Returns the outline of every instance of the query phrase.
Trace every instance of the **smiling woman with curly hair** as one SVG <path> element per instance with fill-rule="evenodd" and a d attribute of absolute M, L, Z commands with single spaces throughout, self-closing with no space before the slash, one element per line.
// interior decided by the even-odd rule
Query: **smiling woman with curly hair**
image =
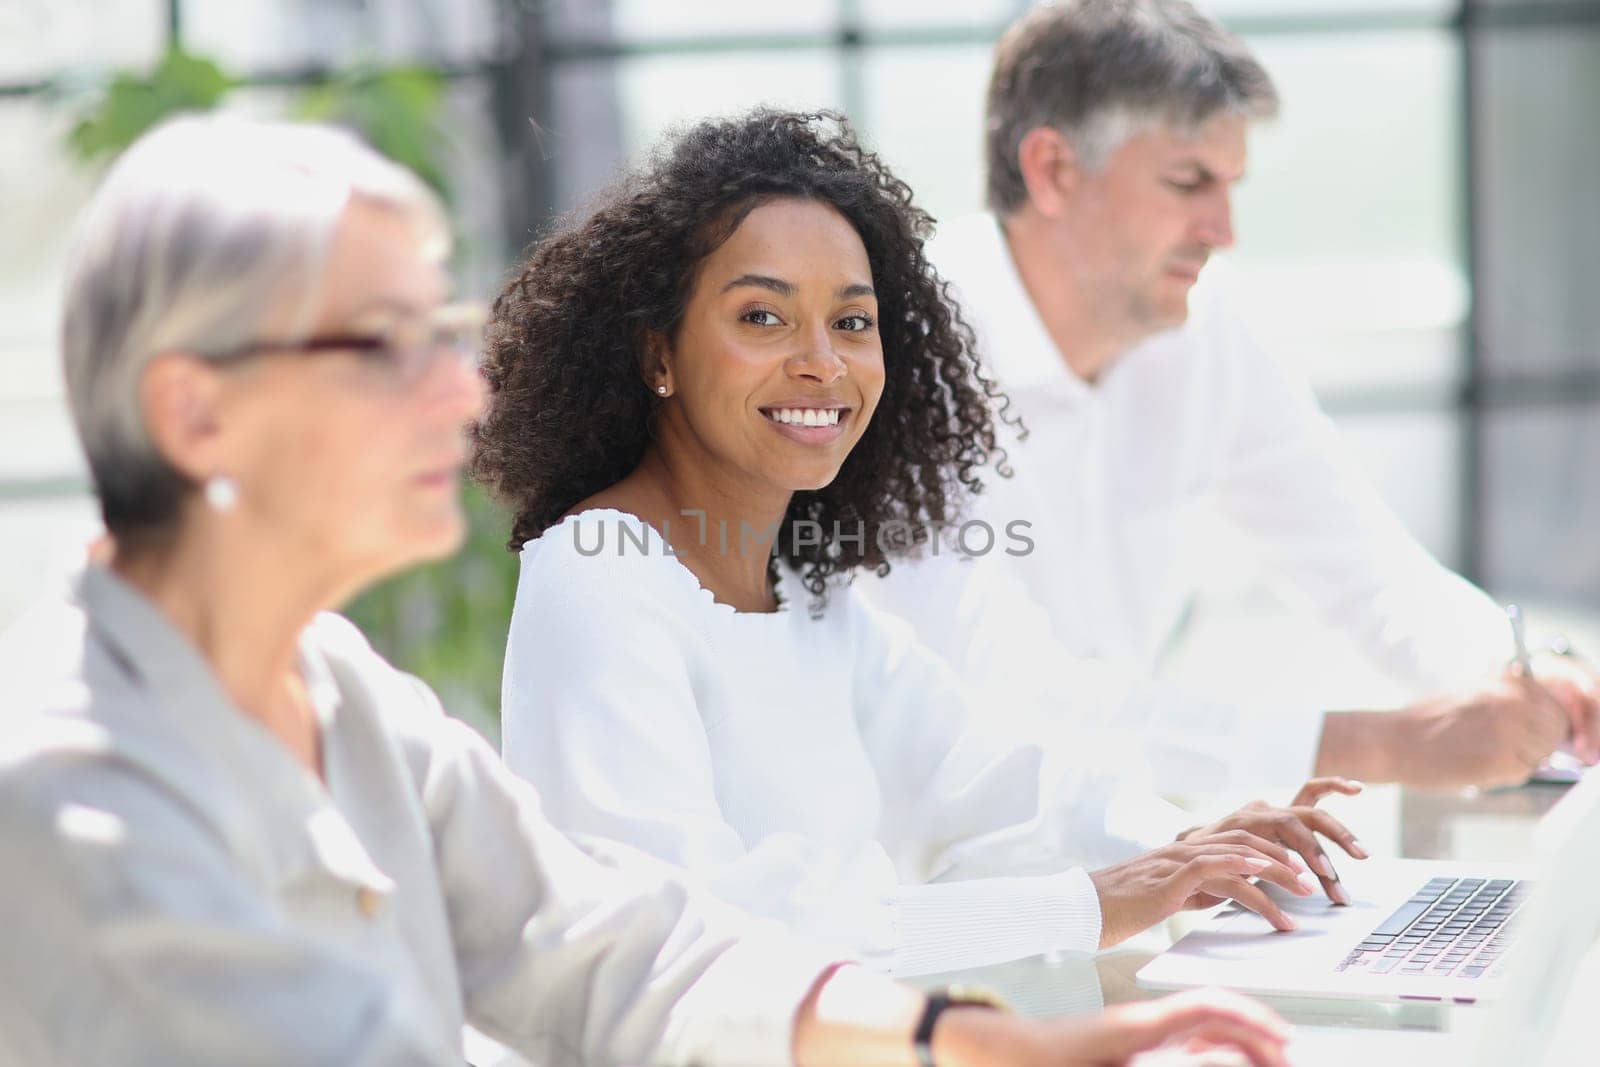
<path fill-rule="evenodd" d="M 1222 842 L 1204 834 L 1090 876 L 1069 857 L 1105 854 L 1106 810 L 1080 787 L 1045 786 L 1037 747 L 1001 744 L 972 728 L 959 684 L 898 619 L 876 613 L 845 579 L 860 566 L 882 567 L 918 531 L 950 520 L 996 450 L 995 392 L 975 363 L 972 336 L 922 254 L 930 219 L 837 115 L 760 112 L 692 127 L 603 197 L 590 215 L 542 241 L 496 303 L 487 363 L 491 402 L 478 431 L 476 472 L 514 508 L 521 573 L 507 650 L 502 713 L 506 760 L 538 786 L 549 816 L 570 833 L 624 841 L 696 872 L 727 900 L 853 947 L 896 973 L 938 970 L 1113 943 L 1183 907 L 1234 895 L 1289 922 L 1248 874 L 1303 892 L 1284 850 L 1242 831 Z"/>
<path fill-rule="evenodd" d="M 541 534 L 574 506 L 625 478 L 644 461 L 658 423 L 684 414 L 674 397 L 661 395 L 642 367 L 653 347 L 669 347 L 683 326 L 692 284 L 702 263 L 759 206 L 780 200 L 826 204 L 848 223 L 865 250 L 877 303 L 876 328 L 883 356 L 883 392 L 869 423 L 858 411 L 855 445 L 830 481 L 793 491 L 776 543 L 777 557 L 804 571 L 806 588 L 820 602 L 827 598 L 826 578 L 859 566 L 886 568 L 895 549 L 954 519 L 962 493 L 981 488 L 976 469 L 998 454 L 991 403 L 997 392 L 975 365 L 973 335 L 923 255 L 933 220 L 911 203 L 911 191 L 859 145 L 842 118 L 758 111 L 742 121 L 700 124 L 658 155 L 651 166 L 620 184 L 585 221 L 540 243 L 496 304 L 486 371 L 495 396 L 478 436 L 477 475 L 516 510 L 511 549 Z"/>

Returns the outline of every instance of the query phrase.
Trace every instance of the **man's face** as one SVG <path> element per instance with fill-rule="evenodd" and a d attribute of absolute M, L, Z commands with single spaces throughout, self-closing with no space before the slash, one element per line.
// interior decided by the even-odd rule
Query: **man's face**
<path fill-rule="evenodd" d="M 1063 220 L 1070 266 L 1084 290 L 1092 293 L 1098 310 L 1128 332 L 1143 336 L 1179 325 L 1187 318 L 1187 295 L 1212 251 L 1233 244 L 1230 196 L 1232 187 L 1243 175 L 1246 159 L 1246 119 L 1220 114 L 1187 136 L 1161 125 L 1130 136 L 1095 172 L 1076 171 L 1065 196 Z"/>

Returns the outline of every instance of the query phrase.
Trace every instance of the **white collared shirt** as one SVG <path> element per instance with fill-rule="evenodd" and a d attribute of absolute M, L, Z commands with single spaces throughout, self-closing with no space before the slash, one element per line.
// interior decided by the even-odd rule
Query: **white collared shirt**
<path fill-rule="evenodd" d="M 1138 737 L 1162 788 L 1175 792 L 1296 783 L 1309 774 L 1320 735 L 1322 714 L 1312 708 L 1249 709 L 1206 699 L 1151 679 L 1154 664 L 1209 564 L 1194 533 L 1207 517 L 1221 517 L 1246 541 L 1267 570 L 1298 588 L 1328 624 L 1352 638 L 1376 663 L 1419 693 L 1475 681 L 1504 664 L 1509 645 L 1505 617 L 1487 596 L 1438 564 L 1403 528 L 1355 466 L 1307 386 L 1262 352 L 1228 306 L 1214 267 L 1193 290 L 1187 323 L 1137 344 L 1091 385 L 1072 373 L 1024 289 L 997 220 L 985 214 L 953 222 L 930 246 L 930 258 L 952 285 L 979 337 L 980 353 L 1030 431 L 1026 441 L 1007 440 L 1015 478 L 989 477 L 971 513 L 999 532 L 999 547 L 976 560 L 948 552 L 895 566 L 889 578 L 860 583 L 871 600 L 902 615 L 998 710 L 1077 720 Z M 1032 552 L 1007 555 L 1006 525 L 1027 521 Z"/>
<path fill-rule="evenodd" d="M 0 758 L 0 911 L 9 925 L 0 943 L 0 1062 L 38 1064 L 461 1064 L 464 1020 L 540 1063 L 788 1064 L 794 1012 L 822 970 L 840 956 L 729 914 L 640 858 L 581 850 L 545 822 L 536 797 L 467 726 L 443 715 L 427 687 L 385 663 L 346 620 L 323 615 L 301 635 L 300 665 L 321 717 L 326 786 L 227 699 L 205 662 L 150 602 L 106 570 L 91 566 L 66 593 L 35 608 L 0 639 L 0 670 L 8 695 Z"/>

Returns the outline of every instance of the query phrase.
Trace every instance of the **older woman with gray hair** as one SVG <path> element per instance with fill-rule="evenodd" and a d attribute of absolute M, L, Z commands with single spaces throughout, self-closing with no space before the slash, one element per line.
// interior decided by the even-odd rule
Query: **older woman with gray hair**
<path fill-rule="evenodd" d="M 1244 1048 L 1257 1063 L 1278 1063 L 1284 1035 L 1270 1015 L 1244 1002 L 1194 996 L 1073 1023 L 1039 1024 L 959 1005 L 929 997 L 887 982 L 825 950 L 717 910 L 658 868 L 573 846 L 542 819 L 535 795 L 421 683 L 387 665 L 332 608 L 381 575 L 452 551 L 464 533 L 456 486 L 467 425 L 481 405 L 472 312 L 445 304 L 445 221 L 433 197 L 411 176 L 335 130 L 219 119 L 183 119 L 150 134 L 119 161 L 85 214 L 68 278 L 63 346 L 70 401 L 110 536 L 83 571 L 0 640 L 0 671 L 11 697 L 0 754 L 0 910 L 14 920 L 0 946 L 0 1060 L 38 1064 L 460 1064 L 465 1020 L 541 1062 L 910 1063 L 920 1022 L 924 1055 L 945 1064 L 1065 1063 L 1085 1053 L 1192 1040 Z"/>

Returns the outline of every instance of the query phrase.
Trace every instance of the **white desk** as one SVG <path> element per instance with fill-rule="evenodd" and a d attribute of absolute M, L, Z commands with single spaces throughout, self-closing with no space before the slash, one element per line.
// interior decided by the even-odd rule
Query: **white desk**
<path fill-rule="evenodd" d="M 1290 1062 L 1310 1066 L 1358 1064 L 1364 1067 L 1469 1061 L 1473 1025 L 1482 1021 L 1482 1007 L 1411 1004 L 1385 1004 L 1284 997 L 1264 999 L 1296 1027 Z M 1531 827 L 1566 792 L 1562 786 L 1532 786 L 1480 794 L 1434 794 L 1406 791 L 1377 802 L 1369 811 L 1398 811 L 1397 825 L 1387 833 L 1372 833 L 1353 821 L 1352 828 L 1366 841 L 1397 841 L 1396 855 L 1413 858 L 1525 861 L 1532 859 Z M 1148 934 L 1092 958 L 1047 956 L 917 980 L 919 985 L 974 984 L 994 989 L 1025 1014 L 1047 1017 L 1091 1012 L 1107 1005 L 1157 996 L 1135 985 L 1133 974 L 1168 942 L 1167 933 Z"/>

